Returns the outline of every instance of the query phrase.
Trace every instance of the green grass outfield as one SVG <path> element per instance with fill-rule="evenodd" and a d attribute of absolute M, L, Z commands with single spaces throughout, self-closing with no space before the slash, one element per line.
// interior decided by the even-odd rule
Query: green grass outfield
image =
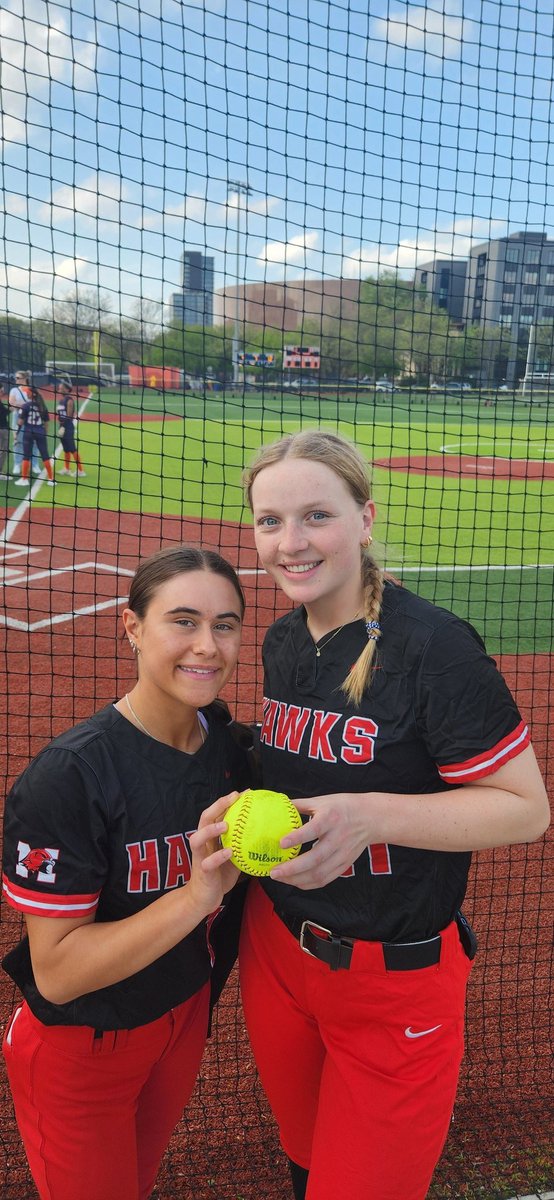
<path fill-rule="evenodd" d="M 508 401 L 487 408 L 476 398 L 414 397 L 404 394 L 375 398 L 302 396 L 269 392 L 232 396 L 209 392 L 205 396 L 162 394 L 147 390 L 124 393 L 104 390 L 99 401 L 89 401 L 78 427 L 78 442 L 88 477 L 77 482 L 61 477 L 55 492 L 43 484 L 32 501 L 33 505 L 73 506 L 164 515 L 182 514 L 233 522 L 250 521 L 242 503 L 241 470 L 259 445 L 296 428 L 324 424 L 354 439 L 371 462 L 409 455 L 461 454 L 552 462 L 554 458 L 554 426 L 548 419 L 548 408 Z M 403 578 L 407 585 L 472 619 L 494 653 L 552 650 L 552 565 L 554 561 L 554 480 L 436 475 L 394 470 L 378 464 L 374 469 L 374 493 L 378 508 L 375 544 L 380 561 Z M 5 486 L 10 507 L 18 503 L 27 493 L 10 483 Z M 99 414 L 110 421 L 89 419 Z"/>

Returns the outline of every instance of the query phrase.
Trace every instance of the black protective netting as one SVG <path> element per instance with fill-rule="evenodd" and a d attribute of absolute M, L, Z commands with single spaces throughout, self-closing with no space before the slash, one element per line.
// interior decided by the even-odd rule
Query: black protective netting
<path fill-rule="evenodd" d="M 554 212 L 551 192 L 553 16 L 551 0 L 523 3 L 375 0 L 193 0 L 81 0 L 5 0 L 0 11 L 0 105 L 1 161 L 0 380 L 12 387 L 15 371 L 30 370 L 54 417 L 62 379 L 70 379 L 79 404 L 78 443 L 84 475 L 69 476 L 52 420 L 48 439 L 57 486 L 49 488 L 44 472 L 20 487 L 10 434 L 0 436 L 3 719 L 0 769 L 5 788 L 47 740 L 127 690 L 134 670 L 118 617 L 139 556 L 182 539 L 219 547 L 242 571 L 249 606 L 240 669 L 226 696 L 243 720 L 260 715 L 260 639 L 282 602 L 257 568 L 250 521 L 242 502 L 241 469 L 256 447 L 285 430 L 322 424 L 350 435 L 374 464 L 377 558 L 409 586 L 472 620 L 499 663 L 528 721 L 541 766 L 551 780 L 553 461 Z M 482 941 L 468 1004 L 468 1047 L 452 1131 L 430 1195 L 485 1200 L 552 1192 L 552 840 L 476 855 L 466 906 Z M 158 1200 L 287 1200 L 291 1190 L 273 1122 L 256 1079 L 233 975 L 222 999 L 195 1096 L 169 1147 L 158 1184 Z M 8 1200 L 34 1197 L 3 1072 L 0 1076 L 0 1194 Z M 20 921 L 4 903 L 0 931 L 3 950 L 19 938 Z M 0 1019 L 5 1023 L 17 997 L 5 975 L 0 982 Z"/>

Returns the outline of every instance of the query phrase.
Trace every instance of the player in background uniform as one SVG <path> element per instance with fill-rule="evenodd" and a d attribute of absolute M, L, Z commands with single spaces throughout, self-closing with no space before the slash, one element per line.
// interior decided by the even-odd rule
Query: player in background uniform
<path fill-rule="evenodd" d="M 23 456 L 21 466 L 21 476 L 16 482 L 16 486 L 28 487 L 32 460 L 35 445 L 42 459 L 43 465 L 46 472 L 48 485 L 53 487 L 55 483 L 47 444 L 46 427 L 50 419 L 48 409 L 42 396 L 38 390 L 31 385 L 29 389 L 29 397 L 18 409 L 18 425 L 23 429 Z"/>
<path fill-rule="evenodd" d="M 138 663 L 138 680 L 128 694 L 54 740 L 32 762 L 10 791 L 5 812 L 4 896 L 25 918 L 28 936 L 2 964 L 25 995 L 8 1024 L 3 1047 L 20 1131 L 40 1200 L 144 1200 L 151 1193 L 162 1155 L 193 1089 L 207 1035 L 211 986 L 219 965 L 213 949 L 219 942 L 229 970 L 228 937 L 239 937 L 233 911 L 240 888 L 229 896 L 239 874 L 219 845 L 223 811 L 251 779 L 246 753 L 235 740 L 228 710 L 216 697 L 233 672 L 238 659 L 244 606 L 243 593 L 233 568 L 215 552 L 183 546 L 162 551 L 138 565 L 122 621 Z"/>
<path fill-rule="evenodd" d="M 263 644 L 264 700 L 261 746 L 263 785 L 287 793 L 309 821 L 280 841 L 283 846 L 304 842 L 304 852 L 249 889 L 239 957 L 245 1016 L 262 1081 L 277 1121 L 298 1200 L 424 1200 L 448 1131 L 463 1049 L 464 1000 L 474 947 L 473 933 L 460 913 L 472 850 L 537 839 L 548 825 L 548 802 L 524 721 L 476 632 L 465 622 L 387 580 L 368 552 L 375 513 L 365 463 L 355 447 L 332 433 L 303 430 L 261 450 L 245 477 L 261 564 L 297 607 L 270 627 Z"/>
<path fill-rule="evenodd" d="M 64 382 L 61 386 L 61 393 L 57 405 L 57 415 L 59 424 L 61 445 L 64 453 L 64 466 L 58 474 L 65 475 L 75 475 L 75 471 L 70 470 L 71 459 L 75 460 L 77 474 L 80 478 L 86 475 L 75 441 L 75 403 L 70 383 Z"/>
<path fill-rule="evenodd" d="M 10 412 L 8 403 L 4 403 L 4 400 L 8 401 L 9 393 L 9 389 L 6 384 L 0 381 L 0 481 L 10 478 L 4 471 L 7 460 L 9 448 L 9 422 Z"/>
<path fill-rule="evenodd" d="M 9 393 L 9 404 L 11 411 L 11 427 L 13 434 L 13 476 L 20 476 L 23 458 L 23 427 L 19 422 L 19 411 L 22 406 L 30 397 L 30 372 L 22 370 L 18 370 L 15 375 L 15 383 Z M 38 448 L 34 445 L 32 456 L 32 469 L 34 474 L 39 475 L 41 470 Z"/>

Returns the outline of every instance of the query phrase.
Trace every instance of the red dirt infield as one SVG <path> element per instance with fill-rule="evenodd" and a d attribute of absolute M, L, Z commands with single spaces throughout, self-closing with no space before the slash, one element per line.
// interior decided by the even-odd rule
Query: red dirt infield
<path fill-rule="evenodd" d="M 0 696 L 5 735 L 0 744 L 0 770 L 9 784 L 46 741 L 129 689 L 136 668 L 121 632 L 120 613 L 137 561 L 162 546 L 186 541 L 219 549 L 239 570 L 248 601 L 240 668 L 224 694 L 240 719 L 252 721 L 261 709 L 260 646 L 267 625 L 290 605 L 276 599 L 273 583 L 258 571 L 251 527 L 208 520 L 88 510 L 28 509 L 9 542 L 0 543 L 0 572 L 7 623 L 1 630 L 1 655 L 7 683 Z M 459 1145 L 474 1127 L 477 1108 L 499 1096 L 519 1107 L 530 1106 L 549 1088 L 551 1065 L 549 1034 L 552 892 L 547 883 L 553 839 L 533 844 L 483 852 L 475 857 L 467 898 L 467 915 L 475 921 L 484 948 L 477 958 L 471 981 L 468 1014 L 468 1050 L 460 1087 L 457 1123 L 451 1135 L 450 1181 L 455 1180 Z M 174 1140 L 159 1183 L 158 1199 L 208 1200 L 216 1183 L 220 1199 L 261 1196 L 276 1200 L 290 1196 L 286 1169 L 269 1114 L 258 1085 L 244 1031 L 236 982 L 231 981 L 217 1016 L 215 1040 L 205 1058 L 201 1085 Z M 531 726 L 535 750 L 547 778 L 553 762 L 548 717 L 554 655 L 499 655 L 498 664 Z M 15 1126 L 3 1066 L 0 1070 L 0 1116 L 4 1130 L 0 1164 L 0 1194 L 8 1200 L 29 1200 L 33 1194 Z M 5 950 L 20 936 L 19 918 L 3 905 L 0 944 Z M 0 1020 L 6 1020 L 15 998 L 12 982 L 0 975 Z M 191 1162 L 201 1162 L 213 1175 L 208 1184 L 195 1178 Z"/>
<path fill-rule="evenodd" d="M 525 459 L 511 459 L 495 456 L 459 455 L 445 453 L 433 455 L 418 455 L 396 456 L 392 458 L 381 458 L 373 460 L 373 465 L 393 471 L 397 471 L 436 476 L 473 477 L 488 477 L 496 479 L 554 479 L 554 462 Z"/>

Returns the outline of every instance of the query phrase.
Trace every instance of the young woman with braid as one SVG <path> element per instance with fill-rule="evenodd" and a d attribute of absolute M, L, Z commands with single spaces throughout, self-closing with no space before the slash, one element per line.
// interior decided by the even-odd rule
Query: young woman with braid
<path fill-rule="evenodd" d="M 263 567 L 297 606 L 269 629 L 264 642 L 264 702 L 261 742 L 263 785 L 291 796 L 307 823 L 282 839 L 282 846 L 303 843 L 300 856 L 272 870 L 270 879 L 250 886 L 239 956 L 245 1015 L 261 1078 L 279 1126 L 297 1200 L 424 1200 L 448 1131 L 463 1049 L 464 1000 L 476 939 L 461 912 L 472 850 L 537 839 L 548 825 L 548 804 L 527 728 L 503 680 L 472 627 L 386 578 L 368 553 L 375 514 L 365 462 L 353 445 L 326 431 L 302 431 L 261 450 L 246 475 L 247 496 L 253 512 L 257 550 Z"/>

